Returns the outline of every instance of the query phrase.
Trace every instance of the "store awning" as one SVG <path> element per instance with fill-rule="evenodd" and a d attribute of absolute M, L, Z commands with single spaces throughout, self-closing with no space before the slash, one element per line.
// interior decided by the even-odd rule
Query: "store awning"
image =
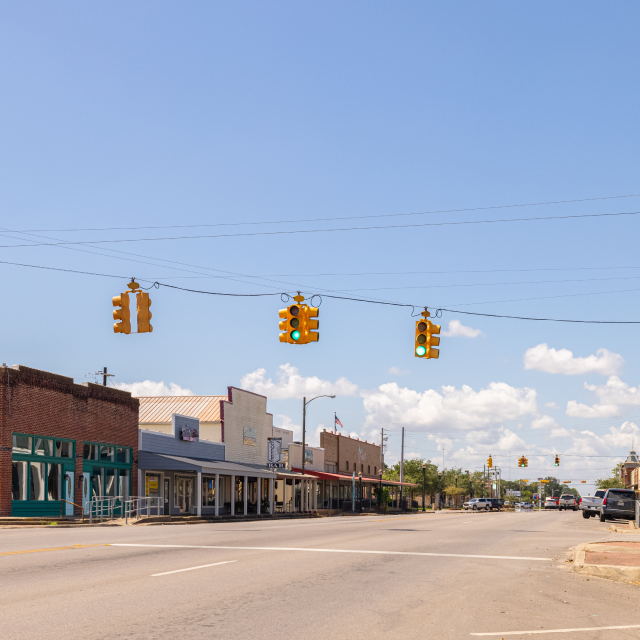
<path fill-rule="evenodd" d="M 161 454 L 144 451 L 138 451 L 138 467 L 142 470 L 167 471 L 199 471 L 206 474 L 216 474 L 256 477 L 271 477 L 275 478 L 277 474 L 272 470 L 261 466 L 225 461 L 212 461 Z"/>

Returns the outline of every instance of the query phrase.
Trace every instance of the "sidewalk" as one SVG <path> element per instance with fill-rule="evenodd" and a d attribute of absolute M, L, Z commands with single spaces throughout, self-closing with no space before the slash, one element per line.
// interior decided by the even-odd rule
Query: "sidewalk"
<path fill-rule="evenodd" d="M 608 540 L 604 542 L 584 543 L 577 546 L 574 550 L 574 559 L 571 571 L 580 574 L 606 578 L 618 581 L 640 584 L 640 541 L 619 539 L 621 540 Z"/>

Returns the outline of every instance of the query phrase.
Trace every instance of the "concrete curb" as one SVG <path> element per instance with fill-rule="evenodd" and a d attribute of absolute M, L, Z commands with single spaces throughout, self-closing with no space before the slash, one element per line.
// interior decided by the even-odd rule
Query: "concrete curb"
<path fill-rule="evenodd" d="M 631 550 L 622 551 L 622 548 L 601 544 L 583 543 L 574 548 L 574 560 L 571 569 L 572 572 L 585 575 L 610 579 L 615 581 L 635 583 L 636 584 L 640 583 L 640 567 L 630 567 L 614 565 L 592 565 L 586 563 L 586 552 L 590 550 L 607 551 L 615 549 L 617 553 L 634 552 Z"/>

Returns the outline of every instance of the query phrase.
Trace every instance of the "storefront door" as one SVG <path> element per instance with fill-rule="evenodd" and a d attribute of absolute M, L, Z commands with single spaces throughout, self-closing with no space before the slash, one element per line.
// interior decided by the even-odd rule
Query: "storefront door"
<path fill-rule="evenodd" d="M 74 485 L 75 471 L 66 471 L 64 475 L 64 482 L 65 492 L 64 498 L 67 502 L 64 503 L 66 508 L 65 512 L 67 516 L 74 516 L 74 505 L 72 504 L 74 501 L 74 491 L 75 483 Z"/>
<path fill-rule="evenodd" d="M 189 513 L 191 509 L 193 490 L 193 478 L 177 477 L 175 481 L 176 487 L 176 496 L 175 505 L 178 509 L 180 513 Z"/>
<path fill-rule="evenodd" d="M 90 479 L 91 474 L 88 472 L 83 472 L 82 493 L 82 502 L 84 510 L 85 515 L 88 515 L 90 511 L 91 495 L 90 491 L 91 477 Z"/>

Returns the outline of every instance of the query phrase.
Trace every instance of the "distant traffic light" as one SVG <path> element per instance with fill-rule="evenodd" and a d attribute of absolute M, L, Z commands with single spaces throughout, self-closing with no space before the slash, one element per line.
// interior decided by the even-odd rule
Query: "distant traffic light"
<path fill-rule="evenodd" d="M 521 467 L 528 467 L 528 459 L 524 456 L 522 456 L 522 457 L 518 459 L 518 466 Z"/>
<path fill-rule="evenodd" d="M 487 460 L 487 466 L 488 468 L 492 468 L 493 466 L 492 456 L 490 455 L 488 459 Z"/>
<path fill-rule="evenodd" d="M 429 312 L 426 308 L 421 314 L 423 319 L 416 321 L 414 352 L 415 357 L 430 359 L 438 359 L 440 350 L 433 348 L 439 345 L 440 338 L 435 336 L 440 333 L 440 326 L 432 323 L 427 319 L 431 316 Z"/>
<path fill-rule="evenodd" d="M 523 457 L 523 462 L 524 462 L 523 466 L 526 467 L 528 467 L 528 459 L 525 457 Z"/>
<path fill-rule="evenodd" d="M 559 466 L 560 462 L 559 456 L 556 453 L 555 460 L 555 465 L 556 467 Z"/>
<path fill-rule="evenodd" d="M 140 292 L 136 294 L 137 308 L 137 313 L 138 333 L 153 332 L 153 327 L 150 323 L 152 315 L 149 308 L 151 304 L 151 301 L 147 292 Z"/>
<path fill-rule="evenodd" d="M 115 333 L 131 334 L 130 311 L 130 304 L 129 293 L 127 292 L 112 298 L 113 307 L 117 307 L 113 312 L 113 319 L 121 321 L 114 323 L 113 328 Z"/>
<path fill-rule="evenodd" d="M 299 294 L 293 298 L 297 303 L 279 311 L 279 317 L 283 319 L 279 324 L 279 328 L 283 333 L 278 334 L 280 341 L 291 344 L 307 344 L 311 342 L 316 342 L 320 339 L 317 330 L 320 322 L 317 319 L 320 309 L 303 304 L 305 298 Z"/>

